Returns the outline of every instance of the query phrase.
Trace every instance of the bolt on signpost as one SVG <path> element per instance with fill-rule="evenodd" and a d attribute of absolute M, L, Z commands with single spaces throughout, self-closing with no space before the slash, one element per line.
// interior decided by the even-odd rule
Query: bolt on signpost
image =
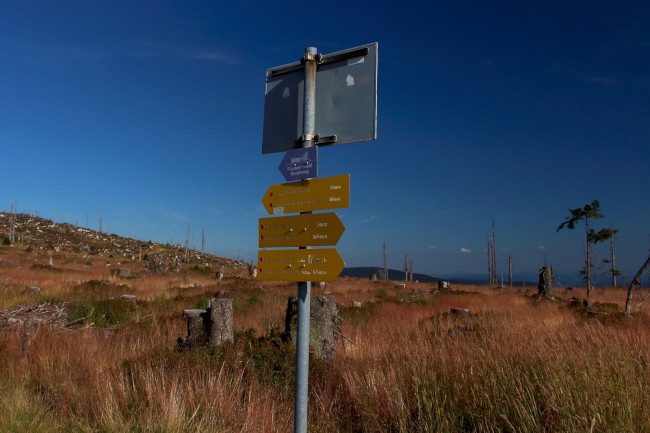
<path fill-rule="evenodd" d="M 258 256 L 258 279 L 282 281 L 298 281 L 295 405 L 294 433 L 307 433 L 307 425 L 310 302 L 312 281 L 334 281 L 345 265 L 335 248 L 310 249 L 311 246 L 335 245 L 345 229 L 336 214 L 312 214 L 312 211 L 349 207 L 349 174 L 317 179 L 317 146 L 321 146 L 376 139 L 377 43 L 325 55 L 320 55 L 314 47 L 307 47 L 301 61 L 267 70 L 262 153 L 287 152 L 279 168 L 286 180 L 294 182 L 270 186 L 263 199 L 264 208 L 272 215 L 299 212 L 299 216 L 289 216 L 259 219 L 259 248 L 298 246 L 298 250 L 260 250 Z"/>

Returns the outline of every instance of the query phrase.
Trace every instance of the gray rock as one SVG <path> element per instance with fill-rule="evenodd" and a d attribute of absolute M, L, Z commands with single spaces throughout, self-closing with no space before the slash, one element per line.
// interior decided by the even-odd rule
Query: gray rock
<path fill-rule="evenodd" d="M 127 302 L 136 303 L 137 299 L 135 295 L 131 295 L 125 294 L 120 296 L 120 299 Z"/>
<path fill-rule="evenodd" d="M 41 292 L 41 288 L 35 285 L 29 285 L 27 286 L 26 287 L 26 291 L 27 293 L 36 294 L 40 294 Z"/>

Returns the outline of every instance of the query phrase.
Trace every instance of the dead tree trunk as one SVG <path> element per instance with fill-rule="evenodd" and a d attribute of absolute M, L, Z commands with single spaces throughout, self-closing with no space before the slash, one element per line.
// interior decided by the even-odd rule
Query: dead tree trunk
<path fill-rule="evenodd" d="M 628 289 L 626 301 L 625 311 L 625 315 L 628 316 L 631 314 L 632 295 L 632 291 L 634 287 L 640 287 L 640 280 L 641 276 L 650 265 L 650 257 L 648 257 L 644 264 L 641 267 L 632 280 Z"/>
<path fill-rule="evenodd" d="M 545 266 L 540 269 L 539 273 L 538 294 L 538 298 L 544 297 L 551 299 L 553 298 L 553 271 L 551 266 Z"/>
<path fill-rule="evenodd" d="M 512 262 L 512 258 L 510 255 L 508 258 L 509 280 L 509 286 L 512 287 L 513 285 L 513 273 Z"/>
<path fill-rule="evenodd" d="M 187 322 L 187 336 L 185 340 L 179 339 L 179 345 L 183 348 L 190 349 L 201 346 L 220 346 L 227 342 L 231 342 L 234 340 L 233 321 L 233 300 L 224 298 L 213 298 L 208 303 L 208 307 L 206 310 L 196 309 L 183 310 L 183 317 Z"/>

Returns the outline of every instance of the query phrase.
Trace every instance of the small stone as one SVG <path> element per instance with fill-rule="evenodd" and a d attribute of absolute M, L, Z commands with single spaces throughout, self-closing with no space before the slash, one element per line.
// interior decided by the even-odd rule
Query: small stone
<path fill-rule="evenodd" d="M 607 316 L 608 314 L 607 312 L 601 311 L 589 311 L 588 314 L 589 317 L 598 317 Z"/>
<path fill-rule="evenodd" d="M 137 299 L 135 295 L 131 295 L 125 294 L 120 296 L 120 299 L 127 302 L 136 303 Z"/>
<path fill-rule="evenodd" d="M 26 292 L 34 294 L 40 294 L 41 292 L 41 288 L 35 285 L 30 285 L 26 286 Z"/>
<path fill-rule="evenodd" d="M 132 277 L 132 273 L 130 268 L 119 268 L 118 272 L 118 276 L 122 278 L 128 278 Z"/>

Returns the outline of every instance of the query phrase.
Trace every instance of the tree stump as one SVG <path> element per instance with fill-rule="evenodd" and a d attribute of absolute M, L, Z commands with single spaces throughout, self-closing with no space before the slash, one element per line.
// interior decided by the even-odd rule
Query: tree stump
<path fill-rule="evenodd" d="M 318 359 L 327 360 L 331 358 L 335 352 L 335 330 L 338 323 L 338 309 L 334 297 L 328 296 L 315 296 L 311 298 L 310 309 L 310 349 Z M 285 331 L 284 335 L 285 339 L 291 341 L 294 345 L 297 340 L 297 297 L 290 297 L 288 301 L 285 322 Z"/>
<path fill-rule="evenodd" d="M 206 310 L 196 309 L 183 310 L 183 316 L 187 321 L 187 336 L 185 341 L 185 345 L 190 348 L 205 345 L 207 345 L 209 340 L 207 323 L 209 319 L 208 315 L 206 314 Z"/>
<path fill-rule="evenodd" d="M 208 345 L 213 347 L 222 345 L 226 342 L 231 342 L 234 340 L 233 319 L 233 299 L 214 298 L 209 301 L 208 308 L 206 312 L 209 316 L 209 338 Z"/>

